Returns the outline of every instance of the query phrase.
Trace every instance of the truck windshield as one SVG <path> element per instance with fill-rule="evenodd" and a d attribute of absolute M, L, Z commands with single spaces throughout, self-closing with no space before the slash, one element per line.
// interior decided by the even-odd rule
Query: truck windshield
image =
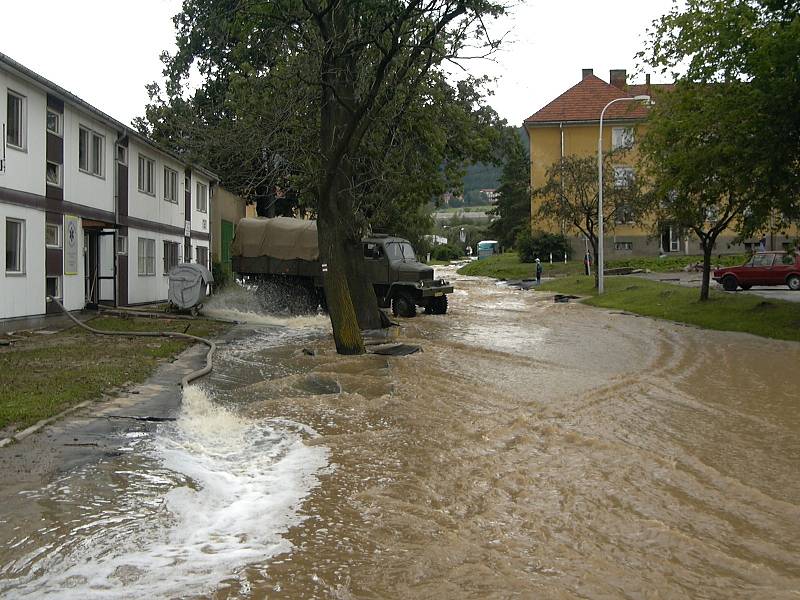
<path fill-rule="evenodd" d="M 387 255 L 390 260 L 417 260 L 412 246 L 407 242 L 392 242 L 385 245 Z"/>

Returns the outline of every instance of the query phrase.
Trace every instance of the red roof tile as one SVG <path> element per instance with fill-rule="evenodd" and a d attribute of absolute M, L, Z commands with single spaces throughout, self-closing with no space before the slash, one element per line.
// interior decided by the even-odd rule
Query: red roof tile
<path fill-rule="evenodd" d="M 525 124 L 579 121 L 599 121 L 601 111 L 611 100 L 645 93 L 646 85 L 630 85 L 627 92 L 613 86 L 594 75 L 588 75 L 577 84 L 565 92 L 525 120 Z M 623 119 L 640 120 L 646 118 L 648 111 L 646 106 L 638 102 L 619 102 L 609 107 L 605 113 L 605 119 Z"/>

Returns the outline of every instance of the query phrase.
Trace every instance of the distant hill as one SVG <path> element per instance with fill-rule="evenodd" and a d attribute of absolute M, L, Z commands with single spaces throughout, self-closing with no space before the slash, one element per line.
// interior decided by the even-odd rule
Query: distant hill
<path fill-rule="evenodd" d="M 467 167 L 465 176 L 462 180 L 465 194 L 469 191 L 484 189 L 494 189 L 499 186 L 499 181 L 502 171 L 502 167 L 489 164 L 477 163 Z"/>
<path fill-rule="evenodd" d="M 479 197 L 478 191 L 482 189 L 494 189 L 499 188 L 503 165 L 496 165 L 481 163 L 476 163 L 467 167 L 465 175 L 462 180 L 463 186 L 465 205 L 470 206 L 481 204 L 485 202 Z M 526 148 L 528 148 L 528 136 L 523 126 L 517 129 L 521 141 Z"/>

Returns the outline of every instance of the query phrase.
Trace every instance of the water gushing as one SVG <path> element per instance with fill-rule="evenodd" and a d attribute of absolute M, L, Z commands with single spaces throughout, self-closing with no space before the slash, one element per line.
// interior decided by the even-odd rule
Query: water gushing
<path fill-rule="evenodd" d="M 28 496 L 58 511 L 63 507 L 77 512 L 68 519 L 62 514 L 45 535 L 16 540 L 26 551 L 13 564 L 2 566 L 0 590 L 9 597 L 107 598 L 184 596 L 207 592 L 245 566 L 292 548 L 281 534 L 302 519 L 296 511 L 304 497 L 317 485 L 317 476 L 328 464 L 325 447 L 304 445 L 303 438 L 314 430 L 288 421 L 247 420 L 215 404 L 201 388 L 189 387 L 184 393 L 182 412 L 176 422 L 165 427 L 153 438 L 136 437 L 132 443 L 140 452 L 123 454 L 123 459 L 83 468 Z"/>

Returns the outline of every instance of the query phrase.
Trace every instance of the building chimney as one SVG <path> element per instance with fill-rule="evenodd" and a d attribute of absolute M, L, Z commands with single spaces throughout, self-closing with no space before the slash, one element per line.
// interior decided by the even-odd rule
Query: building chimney
<path fill-rule="evenodd" d="M 646 86 L 649 88 L 651 84 L 651 77 L 649 73 L 647 74 L 646 75 Z"/>
<path fill-rule="evenodd" d="M 610 72 L 610 79 L 609 83 L 613 86 L 618 88 L 622 90 L 625 90 L 627 86 L 626 81 L 626 69 L 611 69 Z"/>
<path fill-rule="evenodd" d="M 589 76 L 593 75 L 593 69 L 591 68 L 586 68 L 582 69 L 582 79 L 584 79 Z"/>

